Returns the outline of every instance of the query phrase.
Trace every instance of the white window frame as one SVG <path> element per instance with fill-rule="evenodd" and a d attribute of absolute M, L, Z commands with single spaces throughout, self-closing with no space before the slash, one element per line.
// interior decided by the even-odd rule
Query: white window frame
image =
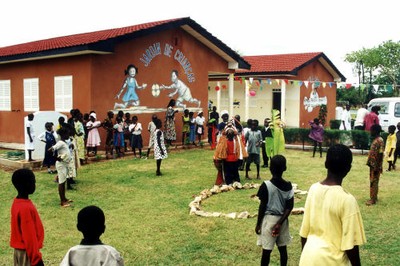
<path fill-rule="evenodd" d="M 0 80 L 0 111 L 11 111 L 11 81 L 9 80 Z"/>
<path fill-rule="evenodd" d="M 37 78 L 28 78 L 23 80 L 24 94 L 24 110 L 27 111 L 39 111 L 39 79 Z"/>
<path fill-rule="evenodd" d="M 71 76 L 56 76 L 58 77 L 54 77 L 54 101 L 55 111 L 64 112 L 69 112 L 73 107 L 73 77 Z"/>

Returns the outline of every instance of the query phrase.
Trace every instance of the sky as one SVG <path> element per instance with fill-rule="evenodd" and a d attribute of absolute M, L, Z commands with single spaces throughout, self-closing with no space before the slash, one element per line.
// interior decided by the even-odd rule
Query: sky
<path fill-rule="evenodd" d="M 400 41 L 400 23 L 398 18 L 396 1 L 382 0 L 378 1 L 366 0 L 267 0 L 204 0 L 200 1 L 180 0 L 146 0 L 142 1 L 132 0 L 71 0 L 67 1 L 49 0 L 2 0 L 0 20 L 0 47 L 61 36 L 129 26 L 154 21 L 185 17 L 189 17 L 231 48 L 243 56 L 294 53 L 323 52 L 347 79 L 349 83 L 358 82 L 358 77 L 353 72 L 352 65 L 344 61 L 346 54 L 365 48 L 371 48 L 389 40 Z"/>

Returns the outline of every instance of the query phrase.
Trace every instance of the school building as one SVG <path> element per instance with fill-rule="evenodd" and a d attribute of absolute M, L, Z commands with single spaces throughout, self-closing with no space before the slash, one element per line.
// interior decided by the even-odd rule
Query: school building
<path fill-rule="evenodd" d="M 148 133 L 146 129 L 153 113 L 164 121 L 167 104 L 171 98 L 175 99 L 192 112 L 204 111 L 206 118 L 210 100 L 218 107 L 218 112 L 227 109 L 231 115 L 240 114 L 243 120 L 249 118 L 263 119 L 269 116 L 272 108 L 280 109 L 288 126 L 303 126 L 306 121 L 315 117 L 320 104 L 325 103 L 328 107 L 328 118 L 335 116 L 336 85 L 329 84 L 339 80 L 345 80 L 343 76 L 323 53 L 265 56 L 241 56 L 189 17 L 147 23 L 126 27 L 60 37 L 9 46 L 0 48 L 0 146 L 14 148 L 23 148 L 25 131 L 24 120 L 28 113 L 39 113 L 43 111 L 56 111 L 68 116 L 71 109 L 79 108 L 82 113 L 87 113 L 93 110 L 97 113 L 97 118 L 102 121 L 110 109 L 115 113 L 121 110 L 138 116 L 144 128 L 143 133 L 144 145 L 147 145 Z M 135 78 L 139 87 L 143 85 L 144 89 L 123 87 L 126 77 L 125 71 L 131 63 L 138 69 Z M 177 141 L 180 141 L 182 107 L 176 107 L 179 111 L 176 115 Z M 137 101 L 125 97 L 129 88 L 137 94 Z M 44 129 L 44 124 L 35 128 L 36 136 Z M 99 129 L 103 141 L 105 138 L 105 130 Z M 177 79 L 172 80 L 174 73 L 178 73 Z M 121 96 L 117 97 L 121 89 Z"/>

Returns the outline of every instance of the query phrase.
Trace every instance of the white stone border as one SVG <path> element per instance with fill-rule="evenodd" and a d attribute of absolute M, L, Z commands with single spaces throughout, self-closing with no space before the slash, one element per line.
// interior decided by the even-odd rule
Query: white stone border
<path fill-rule="evenodd" d="M 215 185 L 210 189 L 205 189 L 201 191 L 199 195 L 195 197 L 193 201 L 189 203 L 189 209 L 190 207 L 189 215 L 195 215 L 203 217 L 224 217 L 232 219 L 245 219 L 250 218 L 257 217 L 258 213 L 251 214 L 247 211 L 241 212 L 240 213 L 234 212 L 230 213 L 216 212 L 208 212 L 201 210 L 201 202 L 206 199 L 212 196 L 220 193 L 225 192 L 233 191 L 237 189 L 252 189 L 259 188 L 261 184 L 247 183 L 243 184 L 243 185 L 239 182 L 235 182 L 231 185 L 223 185 L 221 186 Z M 297 184 L 292 184 L 295 194 L 304 195 L 308 192 L 297 189 Z M 304 214 L 304 207 L 299 208 L 294 208 L 290 214 Z M 259 199 L 255 196 L 251 198 L 258 200 Z"/>

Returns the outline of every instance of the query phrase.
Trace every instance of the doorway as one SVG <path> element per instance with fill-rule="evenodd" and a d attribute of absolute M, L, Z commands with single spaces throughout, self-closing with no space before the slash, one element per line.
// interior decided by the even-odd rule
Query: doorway
<path fill-rule="evenodd" d="M 272 108 L 277 110 L 281 111 L 281 90 L 279 89 L 273 89 L 273 91 Z"/>

